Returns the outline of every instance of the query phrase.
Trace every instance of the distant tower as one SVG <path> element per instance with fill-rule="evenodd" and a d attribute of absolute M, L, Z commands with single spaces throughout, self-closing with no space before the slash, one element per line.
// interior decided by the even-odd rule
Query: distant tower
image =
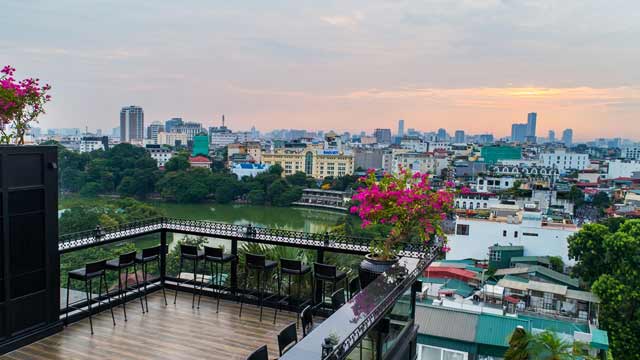
<path fill-rule="evenodd" d="M 536 133 L 537 113 L 534 112 L 528 113 L 527 118 L 527 131 L 526 136 L 529 137 L 536 137 Z"/>
<path fill-rule="evenodd" d="M 222 118 L 222 127 L 225 127 L 225 117 L 223 113 Z"/>
<path fill-rule="evenodd" d="M 122 107 L 120 114 L 120 142 L 129 142 L 132 140 L 142 140 L 144 137 L 144 113 L 142 107 L 134 106 Z"/>
<path fill-rule="evenodd" d="M 551 142 L 555 142 L 556 138 L 555 140 L 555 131 L 553 130 L 549 130 L 548 135 L 548 141 Z"/>
<path fill-rule="evenodd" d="M 439 128 L 437 132 L 437 140 L 440 141 L 445 141 L 448 139 L 448 135 L 446 130 L 443 128 Z"/>
<path fill-rule="evenodd" d="M 455 133 L 454 138 L 454 142 L 460 144 L 465 143 L 466 141 L 465 133 L 464 130 L 456 130 Z"/>
<path fill-rule="evenodd" d="M 402 138 L 404 135 L 404 120 L 402 119 L 401 118 L 398 122 L 398 136 Z"/>
<path fill-rule="evenodd" d="M 572 145 L 573 139 L 573 130 L 571 129 L 565 129 L 562 134 L 562 141 L 564 144 L 564 145 L 568 147 Z"/>

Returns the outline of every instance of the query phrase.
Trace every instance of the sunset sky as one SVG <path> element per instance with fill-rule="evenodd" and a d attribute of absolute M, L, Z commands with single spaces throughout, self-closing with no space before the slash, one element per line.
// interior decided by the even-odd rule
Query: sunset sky
<path fill-rule="evenodd" d="M 42 127 L 86 127 L 107 131 L 118 125 L 119 109 L 126 104 L 143 106 L 146 124 L 176 116 L 214 126 L 224 113 L 233 130 L 288 128 L 329 129 L 354 131 L 397 126 L 397 119 L 404 119 L 406 126 L 426 131 L 444 127 L 451 133 L 459 128 L 471 133 L 492 132 L 499 137 L 509 134 L 511 123 L 526 121 L 526 112 L 538 112 L 538 136 L 546 136 L 549 129 L 574 128 L 575 138 L 616 137 L 640 139 L 640 1 L 543 0 L 315 1 L 294 0 L 216 1 L 168 1 L 4 0 L 1 12 L 0 63 L 16 66 L 19 77 L 36 76 L 53 85 L 53 100 L 41 122 Z"/>

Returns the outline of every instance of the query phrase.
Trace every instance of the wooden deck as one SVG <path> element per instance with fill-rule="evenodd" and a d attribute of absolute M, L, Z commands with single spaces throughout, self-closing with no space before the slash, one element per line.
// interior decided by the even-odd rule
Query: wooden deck
<path fill-rule="evenodd" d="M 179 292 L 177 305 L 173 305 L 173 291 L 167 290 L 167 296 L 169 305 L 165 307 L 161 292 L 156 292 L 149 296 L 149 313 L 143 315 L 138 301 L 127 302 L 127 310 L 128 322 L 124 321 L 122 307 L 114 308 L 117 326 L 113 326 L 109 311 L 104 311 L 94 317 L 93 321 L 95 334 L 91 336 L 88 318 L 72 324 L 57 334 L 4 355 L 2 359 L 170 359 L 244 359 L 254 350 L 267 343 L 271 359 L 278 356 L 277 333 L 290 323 L 296 321 L 296 314 L 284 311 L 278 313 L 277 324 L 273 324 L 274 309 L 265 308 L 262 322 L 259 321 L 259 309 L 254 305 L 244 305 L 242 318 L 239 318 L 239 303 L 221 300 L 220 311 L 217 315 L 215 298 L 203 297 L 199 310 L 191 308 L 191 294 Z"/>

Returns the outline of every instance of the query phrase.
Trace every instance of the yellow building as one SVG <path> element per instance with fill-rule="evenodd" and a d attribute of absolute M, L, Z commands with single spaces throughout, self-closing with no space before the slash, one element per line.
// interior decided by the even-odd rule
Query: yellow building
<path fill-rule="evenodd" d="M 314 146 L 307 146 L 307 149 L 288 150 L 290 149 L 277 149 L 273 152 L 266 153 L 262 153 L 262 163 L 269 166 L 279 164 L 284 169 L 283 176 L 291 175 L 297 172 L 303 172 L 317 179 L 323 179 L 330 176 L 335 177 L 354 174 L 354 160 L 353 155 L 333 150 L 321 150 Z"/>

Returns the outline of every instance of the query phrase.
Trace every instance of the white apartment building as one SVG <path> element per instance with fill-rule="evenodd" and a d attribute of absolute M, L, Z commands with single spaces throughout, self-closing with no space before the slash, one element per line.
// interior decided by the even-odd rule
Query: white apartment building
<path fill-rule="evenodd" d="M 640 160 L 640 146 L 632 146 L 628 147 L 625 147 L 621 149 L 621 156 L 623 159 L 627 159 Z"/>
<path fill-rule="evenodd" d="M 441 141 L 437 141 L 433 142 L 428 142 L 427 145 L 428 143 L 427 151 L 429 152 L 433 152 L 437 150 L 440 150 L 451 151 L 452 148 L 450 143 L 449 142 Z"/>
<path fill-rule="evenodd" d="M 94 137 L 82 137 L 79 144 L 79 152 L 82 153 L 91 152 L 97 150 L 105 150 L 104 143 L 105 139 L 101 137 Z"/>
<path fill-rule="evenodd" d="M 490 208 L 491 215 L 485 219 L 459 217 L 456 221 L 455 233 L 448 235 L 448 240 L 451 251 L 445 256 L 449 259 L 488 259 L 488 247 L 496 244 L 506 246 L 524 246 L 524 256 L 560 256 L 566 264 L 571 265 L 575 262 L 569 259 L 567 238 L 578 231 L 578 227 L 568 221 L 554 222 L 544 217 L 541 212 L 536 209 L 527 211 L 516 205 L 499 204 Z"/>
<path fill-rule="evenodd" d="M 175 146 L 179 145 L 186 146 L 187 144 L 188 136 L 186 133 L 168 132 L 159 132 L 158 135 L 157 145 L 164 145 Z"/>
<path fill-rule="evenodd" d="M 400 167 L 405 169 L 409 169 L 414 172 L 436 174 L 440 174 L 441 170 L 448 167 L 448 159 L 435 157 L 434 154 L 413 152 L 403 153 L 397 154 L 393 157 L 391 173 L 398 173 Z"/>
<path fill-rule="evenodd" d="M 608 163 L 608 167 L 607 178 L 612 179 L 623 177 L 632 177 L 634 172 L 640 172 L 640 161 L 635 161 L 631 160 L 629 161 L 617 160 L 613 160 Z"/>
<path fill-rule="evenodd" d="M 479 193 L 488 193 L 506 190 L 513 187 L 513 186 L 517 178 L 506 176 L 500 177 L 477 177 L 475 185 L 475 191 Z"/>
<path fill-rule="evenodd" d="M 238 132 L 234 133 L 230 132 L 210 132 L 210 141 L 212 148 L 219 148 L 228 146 L 229 144 L 238 143 L 244 143 L 251 140 L 251 133 L 247 132 Z"/>
<path fill-rule="evenodd" d="M 428 143 L 423 142 L 421 138 L 415 137 L 405 137 L 401 139 L 401 141 L 400 146 L 404 149 L 408 149 L 414 152 L 427 152 L 428 150 Z"/>
<path fill-rule="evenodd" d="M 173 152 L 167 148 L 163 148 L 159 146 L 148 146 L 146 149 L 152 159 L 154 159 L 157 163 L 158 168 L 164 167 L 167 161 L 173 156 Z"/>
<path fill-rule="evenodd" d="M 543 166 L 548 167 L 555 167 L 562 173 L 566 173 L 570 170 L 582 170 L 586 168 L 590 165 L 588 154 L 569 153 L 562 149 L 558 149 L 553 152 L 540 154 L 540 158 Z"/>
<path fill-rule="evenodd" d="M 461 194 L 457 195 L 454 201 L 454 206 L 456 209 L 481 210 L 487 210 L 491 208 L 500 204 L 500 201 L 496 195 L 488 193 L 471 193 L 469 194 Z"/>

